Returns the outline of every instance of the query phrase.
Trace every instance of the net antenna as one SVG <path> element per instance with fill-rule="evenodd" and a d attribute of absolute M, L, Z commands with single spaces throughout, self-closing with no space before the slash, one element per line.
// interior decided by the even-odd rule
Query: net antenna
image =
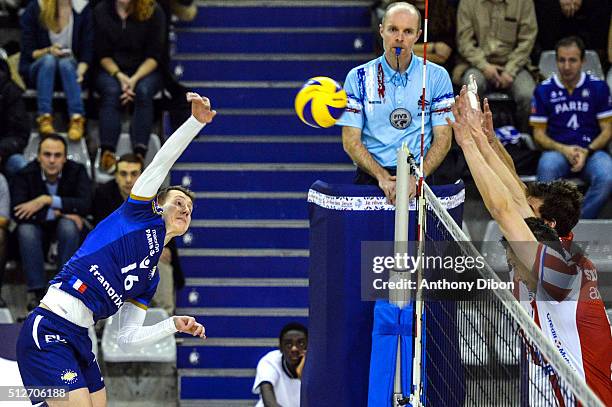
<path fill-rule="evenodd" d="M 424 44 L 422 78 L 421 115 L 420 159 L 419 168 L 419 172 L 415 172 L 417 175 L 417 211 L 418 216 L 417 233 L 417 258 L 424 259 L 425 238 L 426 200 L 424 192 L 424 159 L 425 127 L 427 60 L 428 30 L 428 20 L 429 0 L 425 0 L 424 19 L 423 25 L 424 29 L 423 40 Z M 423 406 L 422 397 L 423 386 L 422 375 L 422 354 L 423 332 L 423 316 L 424 310 L 423 293 L 420 288 L 421 280 L 423 276 L 423 262 L 419 260 L 416 272 L 416 298 L 414 308 L 414 316 L 415 328 L 413 346 L 412 381 L 412 391 L 410 397 L 410 404 L 414 407 L 419 407 Z M 408 154 L 408 160 L 411 154 Z"/>

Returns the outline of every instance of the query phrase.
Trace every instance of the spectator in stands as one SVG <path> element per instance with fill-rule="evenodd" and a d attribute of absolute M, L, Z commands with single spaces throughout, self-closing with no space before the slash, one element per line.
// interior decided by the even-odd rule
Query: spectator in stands
<path fill-rule="evenodd" d="M 395 202 L 397 148 L 406 141 L 416 160 L 420 161 L 420 125 L 422 88 L 421 75 L 423 60 L 414 54 L 413 48 L 421 33 L 420 14 L 416 6 L 403 2 L 390 4 L 379 28 L 385 51 L 383 55 L 353 69 L 348 73 L 344 86 L 349 99 L 348 107 L 337 124 L 343 126 L 342 138 L 345 151 L 358 166 L 355 183 L 377 185 L 382 189 L 389 202 Z M 428 90 L 426 103 L 424 175 L 429 177 L 444 160 L 451 146 L 451 130 L 444 120 L 450 113 L 449 107 L 453 100 L 453 93 L 449 75 L 442 67 L 432 64 L 428 69 L 426 84 Z M 410 191 L 414 194 L 415 178 L 411 176 Z"/>
<path fill-rule="evenodd" d="M 607 82 L 609 87 L 612 93 L 612 15 L 610 19 L 608 38 L 607 56 L 608 60 L 608 64 L 610 67 L 607 74 Z"/>
<path fill-rule="evenodd" d="M 577 37 L 568 37 L 559 41 L 556 47 L 556 57 L 559 74 L 541 83 L 536 90 L 533 97 L 533 107 L 530 121 L 534 128 L 534 140 L 545 150 L 539 161 L 537 175 L 538 181 L 550 181 L 568 176 L 573 173 L 587 181 L 590 185 L 585 197 L 581 218 L 596 218 L 612 191 L 612 158 L 605 150 L 612 135 L 610 120 L 612 116 L 612 105 L 610 101 L 610 90 L 604 81 L 582 72 L 585 48 L 582 40 Z"/>
<path fill-rule="evenodd" d="M 610 18 L 610 2 L 606 0 L 539 0 L 534 2 L 538 26 L 542 28 L 538 32 L 534 55 L 537 59 L 542 51 L 554 49 L 557 42 L 564 37 L 577 36 L 582 39 L 588 49 L 595 50 L 604 64 L 606 60 L 606 42 Z"/>
<path fill-rule="evenodd" d="M 427 60 L 438 64 L 444 67 L 447 71 L 451 72 L 453 66 L 455 46 L 456 24 L 456 8 L 445 0 L 429 0 L 429 7 Z M 386 9 L 391 4 L 397 2 L 397 0 L 379 0 L 373 5 L 372 22 L 372 26 L 374 33 L 374 50 L 376 55 L 382 54 L 383 50 L 382 38 L 379 32 L 379 27 Z M 418 56 L 422 58 L 424 54 L 424 47 L 423 40 L 421 37 L 413 48 L 414 53 Z M 422 16 L 425 11 L 425 0 L 409 0 L 408 3 L 412 4 L 419 9 Z"/>
<path fill-rule="evenodd" d="M 252 391 L 261 396 L 255 407 L 300 407 L 300 391 L 302 371 L 305 363 L 308 340 L 308 332 L 305 326 L 298 323 L 289 323 L 282 328 L 279 338 L 279 344 L 280 350 L 275 350 L 268 353 L 258 362 L 255 380 Z"/>
<path fill-rule="evenodd" d="M 133 186 L 143 170 L 144 164 L 141 158 L 134 154 L 125 154 L 118 159 L 114 179 L 102 185 L 98 185 L 95 191 L 92 210 L 95 226 L 122 205 L 130 195 Z M 178 258 L 178 252 L 175 241 L 171 240 L 163 249 L 158 266 L 160 281 L 152 301 L 152 306 L 164 308 L 170 316 L 174 314 L 175 302 L 175 288 L 180 290 L 184 285 L 184 279 Z"/>
<path fill-rule="evenodd" d="M 3 275 L 5 270 L 7 251 L 8 239 L 8 228 L 10 217 L 10 196 L 8 184 L 5 177 L 0 172 L 0 308 L 6 307 L 6 304 L 2 297 L 1 293 L 3 280 Z"/>
<path fill-rule="evenodd" d="M 465 60 L 457 64 L 453 72 L 453 81 L 458 84 L 467 84 L 470 76 L 474 75 L 480 95 L 492 89 L 508 92 L 517 104 L 516 119 L 516 127 L 523 132 L 528 132 L 528 120 L 531 96 L 535 87 L 534 79 L 528 70 L 529 58 L 538 32 L 532 0 L 520 0 L 509 2 L 490 0 L 462 0 L 459 4 L 457 16 L 457 45 L 460 56 Z"/>
<path fill-rule="evenodd" d="M 84 136 L 85 114 L 81 91 L 81 84 L 87 71 L 93 60 L 93 28 L 91 11 L 86 2 L 72 2 L 68 0 L 44 0 L 30 2 L 21 18 L 22 28 L 21 54 L 19 72 L 28 85 L 37 91 L 39 134 L 54 134 L 52 102 L 56 76 L 60 77 L 67 104 L 70 121 L 67 134 L 69 139 L 75 141 Z"/>
<path fill-rule="evenodd" d="M 27 164 L 27 163 L 22 153 L 28 142 L 30 129 L 29 118 L 26 110 L 25 103 L 22 97 L 23 91 L 11 78 L 9 67 L 6 59 L 0 57 L 0 170 L 9 178 Z"/>
<path fill-rule="evenodd" d="M 131 125 L 131 139 L 134 153 L 145 158 L 154 118 L 153 98 L 162 89 L 163 83 L 159 67 L 163 52 L 165 33 L 164 13 L 157 3 L 151 0 L 104 0 L 95 7 L 94 14 L 96 38 L 96 50 L 101 68 L 96 80 L 96 86 L 101 95 L 100 119 L 101 169 L 110 172 L 114 169 L 116 145 L 121 131 L 121 107 L 133 103 L 133 122 L 138 125 Z"/>
<path fill-rule="evenodd" d="M 82 218 L 88 214 L 91 202 L 91 182 L 83 165 L 67 159 L 66 152 L 66 140 L 60 135 L 52 134 L 42 138 L 39 144 L 37 159 L 31 162 L 13 177 L 10 189 L 13 208 L 13 219 L 18 223 L 17 234 L 22 265 L 26 275 L 28 290 L 34 295 L 27 308 L 33 309 L 45 293 L 47 282 L 44 267 L 45 252 L 44 248 L 53 238 L 58 241 L 57 265 L 60 269 L 74 253 L 79 245 L 83 222 Z"/>

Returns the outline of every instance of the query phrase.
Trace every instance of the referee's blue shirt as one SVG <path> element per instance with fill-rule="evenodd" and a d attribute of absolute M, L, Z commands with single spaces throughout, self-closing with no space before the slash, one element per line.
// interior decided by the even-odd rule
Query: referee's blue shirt
<path fill-rule="evenodd" d="M 362 129 L 361 141 L 379 164 L 384 167 L 397 167 L 397 151 L 405 141 L 416 160 L 420 162 L 420 142 L 422 79 L 423 59 L 413 53 L 409 68 L 401 75 L 387 63 L 384 55 L 352 69 L 348 74 L 344 86 L 348 96 L 348 107 L 336 125 Z M 451 82 L 448 72 L 442 67 L 434 63 L 427 62 L 424 151 L 426 155 L 431 143 L 433 126 L 446 125 L 446 117 L 453 118 L 449 108 L 454 101 Z"/>

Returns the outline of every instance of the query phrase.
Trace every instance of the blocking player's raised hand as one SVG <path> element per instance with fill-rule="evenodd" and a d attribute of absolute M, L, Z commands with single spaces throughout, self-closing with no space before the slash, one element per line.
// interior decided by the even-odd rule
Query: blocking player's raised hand
<path fill-rule="evenodd" d="M 488 141 L 491 145 L 495 144 L 496 140 L 496 136 L 493 123 L 493 118 L 487 98 L 484 98 L 484 116 L 483 131 L 484 131 Z"/>
<path fill-rule="evenodd" d="M 192 114 L 196 119 L 202 123 L 210 123 L 213 119 L 217 112 L 211 108 L 211 104 L 209 99 L 201 96 L 194 92 L 188 92 L 186 96 L 188 102 L 191 102 L 192 108 Z"/>
<path fill-rule="evenodd" d="M 465 84 L 460 91 L 460 95 L 455 98 L 455 103 L 450 107 L 453 114 L 455 121 L 452 121 L 448 118 L 446 118 L 448 125 L 452 127 L 454 135 L 458 145 L 462 148 L 466 144 L 475 142 L 472 136 L 469 122 L 472 117 L 470 113 L 471 109 Z"/>
<path fill-rule="evenodd" d="M 194 336 L 198 336 L 205 339 L 205 330 L 204 326 L 196 321 L 194 317 L 188 316 L 174 316 L 173 318 L 177 331 L 190 334 Z"/>

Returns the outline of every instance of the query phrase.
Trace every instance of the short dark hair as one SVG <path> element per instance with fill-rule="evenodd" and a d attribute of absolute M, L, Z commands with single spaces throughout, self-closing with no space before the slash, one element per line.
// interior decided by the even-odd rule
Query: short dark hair
<path fill-rule="evenodd" d="M 558 55 L 558 49 L 562 47 L 570 47 L 574 45 L 579 48 L 582 61 L 584 60 L 585 54 L 585 46 L 584 42 L 580 37 L 576 36 L 569 36 L 561 39 L 556 43 L 555 48 L 555 54 Z"/>
<path fill-rule="evenodd" d="M 50 139 L 53 140 L 58 141 L 62 143 L 64 147 L 64 152 L 67 156 L 67 143 L 65 138 L 60 135 L 56 133 L 52 133 L 42 136 L 41 138 L 38 145 L 38 149 L 37 151 L 39 154 L 41 150 L 41 146 L 43 142 Z"/>
<path fill-rule="evenodd" d="M 583 199 L 583 195 L 578 189 L 576 185 L 566 180 L 558 180 L 547 183 L 541 182 L 527 183 L 527 195 L 542 199 L 542 205 L 539 210 L 541 218 L 548 221 L 554 221 L 556 224 L 554 229 L 557 231 L 558 235 L 563 237 L 568 236 L 571 231 L 579 221 Z"/>
<path fill-rule="evenodd" d="M 167 196 L 170 191 L 175 190 L 179 191 L 183 193 L 191 199 L 192 203 L 195 203 L 195 194 L 190 190 L 180 185 L 173 185 L 175 186 L 170 186 L 159 191 L 157 195 L 157 202 L 159 205 L 163 205 Z"/>
<path fill-rule="evenodd" d="M 283 327 L 279 335 L 279 343 L 282 342 L 282 338 L 287 332 L 295 330 L 304 333 L 305 337 L 308 338 L 308 332 L 307 328 L 303 325 L 299 323 L 295 322 L 290 322 Z"/>
<path fill-rule="evenodd" d="M 131 153 L 128 153 L 121 156 L 116 163 L 118 168 L 118 164 L 122 162 L 133 163 L 140 164 L 141 170 L 141 172 L 144 168 L 144 163 L 143 159 L 139 155 Z"/>
<path fill-rule="evenodd" d="M 535 237 L 538 242 L 545 243 L 549 247 L 564 256 L 564 251 L 556 231 L 545 223 L 544 219 L 533 217 L 523 219 Z M 501 242 L 506 249 L 508 246 L 507 238 L 502 237 Z"/>

